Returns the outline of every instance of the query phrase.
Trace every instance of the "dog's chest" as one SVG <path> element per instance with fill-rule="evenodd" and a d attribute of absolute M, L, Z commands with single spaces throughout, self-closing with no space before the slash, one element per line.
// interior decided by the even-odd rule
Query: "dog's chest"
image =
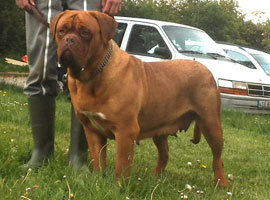
<path fill-rule="evenodd" d="M 115 139 L 114 138 L 114 136 L 111 131 L 111 127 L 109 122 L 104 114 L 100 112 L 83 111 L 79 111 L 80 114 L 87 118 L 88 121 L 87 126 L 92 130 L 109 138 Z"/>

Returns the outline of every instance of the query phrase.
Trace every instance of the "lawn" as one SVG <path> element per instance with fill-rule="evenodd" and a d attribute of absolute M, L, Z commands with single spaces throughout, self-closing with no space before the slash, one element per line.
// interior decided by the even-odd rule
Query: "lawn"
<path fill-rule="evenodd" d="M 253 115 L 227 111 L 222 113 L 223 130 L 225 142 L 223 156 L 226 174 L 230 176 L 229 187 L 224 189 L 215 186 L 211 164 L 212 158 L 211 151 L 204 138 L 197 146 L 188 141 L 192 138 L 193 126 L 185 133 L 179 133 L 177 137 L 169 137 L 170 159 L 165 173 L 160 176 L 154 176 L 152 172 L 157 160 L 157 151 L 151 139 L 143 140 L 136 149 L 131 178 L 126 185 L 119 186 L 114 179 L 115 151 L 115 141 L 109 141 L 108 148 L 108 166 L 104 174 L 84 170 L 77 172 L 68 167 L 67 156 L 67 150 L 69 145 L 70 107 L 70 101 L 63 95 L 59 95 L 57 99 L 56 126 L 55 154 L 48 164 L 38 170 L 29 170 L 21 167 L 30 157 L 33 145 L 28 114 L 27 100 L 21 89 L 16 87 L 0 84 L 0 192 L 0 199 L 42 199 L 75 199 L 79 200 L 96 199 L 120 200 L 135 199 L 153 199 L 157 200 L 166 199 L 179 199 L 210 200 L 225 199 L 246 200 L 262 200 L 269 199 L 270 193 L 270 158 L 269 154 L 270 146 L 270 115 Z"/>

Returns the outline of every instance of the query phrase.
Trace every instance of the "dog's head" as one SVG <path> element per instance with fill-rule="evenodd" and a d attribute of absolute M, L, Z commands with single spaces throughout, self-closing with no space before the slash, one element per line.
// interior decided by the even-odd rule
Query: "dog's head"
<path fill-rule="evenodd" d="M 70 11 L 68 10 L 57 15 L 52 21 L 50 26 L 52 34 L 53 34 L 58 47 L 57 52 L 59 61 L 62 66 L 71 68 L 73 78 L 79 78 L 82 68 L 88 67 L 87 64 L 90 60 L 98 59 L 98 56 L 108 44 L 114 35 L 117 26 L 117 22 L 111 17 L 103 13 L 95 11 Z"/>

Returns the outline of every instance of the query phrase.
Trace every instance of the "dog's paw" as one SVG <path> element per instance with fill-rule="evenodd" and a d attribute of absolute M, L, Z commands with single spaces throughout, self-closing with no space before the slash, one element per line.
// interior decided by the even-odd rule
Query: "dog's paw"
<path fill-rule="evenodd" d="M 200 139 L 198 139 L 194 138 L 190 140 L 193 144 L 198 144 L 200 141 Z"/>

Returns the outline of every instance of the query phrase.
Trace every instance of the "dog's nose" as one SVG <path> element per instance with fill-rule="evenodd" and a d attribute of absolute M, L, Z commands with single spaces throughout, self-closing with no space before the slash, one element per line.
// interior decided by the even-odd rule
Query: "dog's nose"
<path fill-rule="evenodd" d="M 67 37 L 65 40 L 65 44 L 69 46 L 74 44 L 74 38 L 72 37 Z"/>

